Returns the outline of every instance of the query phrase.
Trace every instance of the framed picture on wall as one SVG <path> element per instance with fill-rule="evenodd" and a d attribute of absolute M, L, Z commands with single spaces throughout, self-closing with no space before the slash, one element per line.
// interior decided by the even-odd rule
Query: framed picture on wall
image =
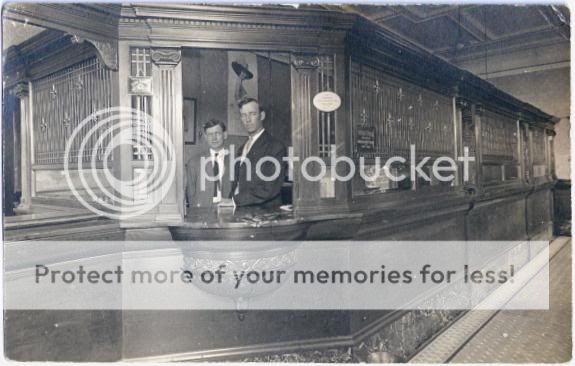
<path fill-rule="evenodd" d="M 192 98 L 183 97 L 183 124 L 184 144 L 196 144 L 196 99 Z"/>

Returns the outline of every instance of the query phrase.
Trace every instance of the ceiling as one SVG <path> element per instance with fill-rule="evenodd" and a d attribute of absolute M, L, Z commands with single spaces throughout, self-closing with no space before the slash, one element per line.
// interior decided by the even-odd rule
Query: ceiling
<path fill-rule="evenodd" d="M 570 30 L 570 15 L 567 7 L 550 5 L 546 6 L 478 5 L 416 5 L 394 6 L 359 5 L 342 5 L 338 6 L 321 6 L 324 8 L 360 14 L 390 31 L 426 50 L 449 61 L 456 62 L 459 58 L 489 51 L 512 47 L 538 46 L 543 44 L 562 43 L 569 44 Z"/>
<path fill-rule="evenodd" d="M 310 5 L 302 7 L 327 9 L 360 14 L 404 39 L 446 60 L 456 63 L 464 59 L 489 52 L 495 52 L 505 49 L 561 43 L 569 44 L 570 30 L 570 15 L 567 7 L 550 5 L 541 6 L 483 5 L 406 5 L 402 6 L 354 5 Z M 2 49 L 18 44 L 41 32 L 43 28 L 5 20 L 3 24 Z"/>
<path fill-rule="evenodd" d="M 5 50 L 14 45 L 17 45 L 29 39 L 35 35 L 45 30 L 44 28 L 39 27 L 28 24 L 17 22 L 10 20 L 3 19 L 2 24 L 2 50 Z"/>

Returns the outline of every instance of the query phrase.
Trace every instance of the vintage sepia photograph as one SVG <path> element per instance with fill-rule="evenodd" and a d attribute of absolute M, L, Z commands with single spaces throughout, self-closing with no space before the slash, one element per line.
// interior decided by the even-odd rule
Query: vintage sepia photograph
<path fill-rule="evenodd" d="M 14 1 L 2 6 L 3 357 L 8 361 L 75 362 L 442 363 L 566 363 L 572 360 L 572 296 L 570 87 L 570 10 L 562 4 L 296 4 L 226 4 Z"/>

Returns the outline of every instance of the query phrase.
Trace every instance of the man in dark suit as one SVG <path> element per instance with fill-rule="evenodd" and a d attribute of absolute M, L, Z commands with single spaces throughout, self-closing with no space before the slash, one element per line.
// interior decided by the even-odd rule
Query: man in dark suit
<path fill-rule="evenodd" d="M 215 207 L 224 201 L 228 200 L 231 193 L 230 166 L 230 157 L 229 150 L 225 148 L 225 143 L 227 139 L 226 125 L 222 122 L 216 119 L 212 119 L 203 125 L 203 137 L 210 148 L 203 152 L 199 159 L 191 159 L 186 165 L 186 196 L 190 209 L 197 207 Z"/>
<path fill-rule="evenodd" d="M 240 147 L 237 154 L 241 159 L 236 159 L 235 170 L 235 177 L 232 187 L 232 197 L 236 206 L 253 206 L 272 207 L 281 205 L 281 189 L 285 174 L 285 165 L 283 159 L 286 155 L 286 148 L 284 144 L 272 136 L 264 129 L 263 124 L 265 117 L 265 112 L 260 106 L 258 100 L 251 98 L 246 98 L 239 102 L 241 121 L 249 136 L 248 141 Z"/>

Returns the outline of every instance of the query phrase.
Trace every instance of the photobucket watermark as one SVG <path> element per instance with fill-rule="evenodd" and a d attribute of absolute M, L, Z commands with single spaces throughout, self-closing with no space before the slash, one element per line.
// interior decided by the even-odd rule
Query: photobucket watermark
<path fill-rule="evenodd" d="M 139 217 L 153 210 L 166 196 L 176 177 L 175 147 L 168 131 L 159 123 L 154 123 L 152 116 L 139 110 L 125 107 L 112 107 L 99 110 L 91 114 L 77 124 L 68 137 L 63 160 L 64 164 L 63 172 L 70 191 L 83 206 L 95 214 L 115 219 L 127 219 Z M 118 162 L 112 157 L 121 149 L 126 147 L 131 150 L 135 148 L 145 151 L 152 159 L 143 160 L 138 169 L 134 169 L 132 174 L 127 177 L 118 176 Z"/>
<path fill-rule="evenodd" d="M 434 179 L 441 182 L 453 182 L 461 171 L 463 182 L 469 181 L 470 163 L 475 161 L 475 157 L 469 155 L 469 147 L 464 147 L 462 156 L 455 157 L 449 156 L 441 156 L 433 158 L 430 156 L 418 157 L 416 146 L 411 144 L 409 158 L 401 156 L 392 156 L 384 160 L 380 157 L 375 157 L 368 164 L 366 157 L 362 156 L 355 160 L 347 156 L 338 156 L 336 146 L 332 147 L 330 157 L 326 159 L 318 156 L 310 156 L 303 159 L 295 155 L 292 146 L 288 150 L 288 154 L 280 159 L 272 156 L 264 156 L 255 161 L 236 155 L 235 145 L 230 145 L 229 169 L 219 170 L 219 174 L 209 174 L 213 170 L 208 168 L 213 164 L 211 157 L 204 156 L 200 158 L 201 175 L 200 189 L 205 191 L 207 183 L 221 180 L 226 173 L 230 180 L 234 180 L 239 167 L 245 170 L 245 180 L 250 181 L 256 179 L 267 182 L 279 179 L 283 170 L 281 165 L 286 164 L 291 168 L 287 170 L 289 180 L 293 181 L 296 165 L 303 178 L 309 181 L 320 181 L 328 177 L 333 181 L 346 182 L 354 178 L 359 170 L 360 178 L 367 182 L 373 182 L 382 177 L 394 182 L 423 180 L 431 183 Z M 398 165 L 405 169 L 397 169 Z M 404 173 L 398 172 L 408 170 Z"/>

